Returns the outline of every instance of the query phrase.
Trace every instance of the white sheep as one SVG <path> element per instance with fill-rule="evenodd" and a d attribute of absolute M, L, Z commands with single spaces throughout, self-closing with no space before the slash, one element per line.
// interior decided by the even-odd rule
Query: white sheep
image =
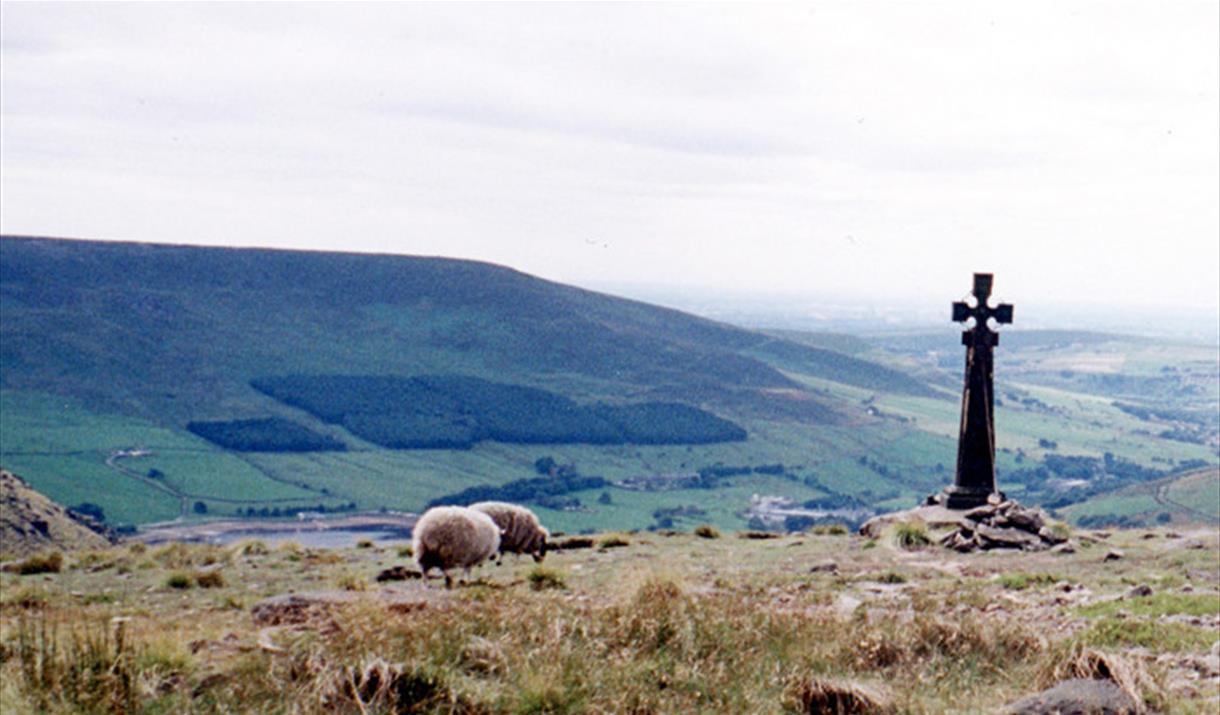
<path fill-rule="evenodd" d="M 480 564 L 496 554 L 500 546 L 501 530 L 487 514 L 464 507 L 452 506 L 441 506 L 429 509 L 420 518 L 413 528 L 413 553 L 420 570 L 426 576 L 430 568 L 439 568 L 444 575 L 446 587 L 453 586 L 449 570 L 461 567 L 469 580 L 471 568 Z"/>
<path fill-rule="evenodd" d="M 489 501 L 473 504 L 470 508 L 487 514 L 501 530 L 501 539 L 497 557 L 497 565 L 501 560 L 503 554 L 507 552 L 518 554 L 530 554 L 536 562 L 541 562 L 545 557 L 549 532 L 541 525 L 537 516 L 529 509 L 523 506 L 504 502 Z"/>

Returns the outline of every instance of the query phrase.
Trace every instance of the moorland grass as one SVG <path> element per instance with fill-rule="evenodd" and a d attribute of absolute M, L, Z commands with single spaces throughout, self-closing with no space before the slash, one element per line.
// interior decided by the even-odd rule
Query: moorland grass
<path fill-rule="evenodd" d="M 1018 572 L 1014 573 L 1001 574 L 998 579 L 998 583 L 1005 588 L 1011 590 L 1023 590 L 1032 586 L 1047 585 L 1059 582 L 1063 578 L 1049 573 L 1030 573 Z"/>
<path fill-rule="evenodd" d="M 1217 640 L 1215 630 L 1173 622 L 1163 622 L 1128 618 L 1104 617 L 1092 623 L 1084 633 L 1079 636 L 1080 642 L 1093 647 L 1114 649 L 1131 648 L 1146 648 L 1166 652 L 1197 652 L 1206 650 Z"/>
<path fill-rule="evenodd" d="M 72 569 L 36 583 L 5 573 L 0 603 L 0 695 L 35 712 L 466 712 L 646 712 L 779 713 L 854 691 L 880 693 L 897 712 L 990 711 L 1050 684 L 1051 674 L 1082 674 L 1103 666 L 1128 670 L 1148 705 L 1173 712 L 1190 699 L 1155 699 L 1167 684 L 1160 666 L 1143 671 L 1122 650 L 1142 646 L 1154 654 L 1205 653 L 1213 636 L 1207 629 L 1152 619 L 1201 610 L 1193 598 L 1125 599 L 1128 616 L 1053 606 L 1037 619 L 1022 617 L 1024 600 L 1043 607 L 1058 595 L 1032 588 L 1015 595 L 996 574 L 1023 576 L 1027 585 L 1044 582 L 1042 569 L 1052 562 L 1105 599 L 1129 589 L 1123 577 L 1149 581 L 1167 557 L 1139 553 L 1137 541 L 1114 535 L 1128 553 L 1117 576 L 1093 554 L 967 556 L 862 548 L 859 537 L 807 535 L 798 541 L 706 540 L 690 534 L 633 543 L 616 551 L 578 550 L 553 554 L 545 567 L 527 564 L 484 567 L 478 581 L 449 591 L 419 581 L 393 587 L 441 596 L 443 605 L 407 612 L 388 611 L 372 588 L 311 626 L 261 630 L 251 626 L 249 609 L 260 598 L 290 592 L 369 584 L 370 574 L 394 556 L 371 549 L 265 551 L 203 567 L 218 551 L 205 545 L 147 549 L 148 568 L 132 571 Z M 223 569 L 225 582 L 211 590 L 157 588 L 173 573 L 192 575 Z M 811 581 L 806 565 L 834 553 L 842 577 Z M 974 574 L 963 578 L 927 571 L 931 557 L 967 564 Z M 79 596 L 79 589 L 112 592 L 114 600 L 92 602 Z M 858 608 L 840 609 L 841 595 L 866 599 Z M 114 615 L 130 616 L 119 647 Z M 13 584 L 29 585 L 28 598 L 10 597 Z M 1134 615 L 1130 605 L 1145 600 L 1149 612 Z"/>
<path fill-rule="evenodd" d="M 1085 616 L 1108 616 L 1123 612 L 1133 615 L 1157 617 L 1182 614 L 1192 616 L 1220 616 L 1220 596 L 1213 594 L 1206 595 L 1173 593 L 1157 593 L 1148 596 L 1115 600 L 1100 601 L 1077 609 L 1078 613 Z"/>

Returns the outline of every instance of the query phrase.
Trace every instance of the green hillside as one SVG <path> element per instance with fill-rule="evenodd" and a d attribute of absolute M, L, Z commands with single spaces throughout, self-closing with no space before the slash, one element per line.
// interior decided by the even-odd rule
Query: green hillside
<path fill-rule="evenodd" d="M 1062 511 L 1075 523 L 1086 526 L 1149 526 L 1157 524 L 1196 523 L 1220 524 L 1220 469 L 1213 467 L 1132 486 L 1113 493 L 1102 495 L 1067 507 Z"/>
<path fill-rule="evenodd" d="M 0 461 L 62 504 L 95 503 L 117 524 L 216 516 L 382 508 L 417 510 L 434 499 L 539 478 L 537 463 L 546 459 L 605 488 L 578 489 L 579 479 L 533 500 L 549 521 L 569 530 L 647 527 L 698 513 L 726 528 L 742 527 L 751 494 L 776 494 L 802 502 L 903 506 L 952 481 L 961 350 L 951 325 L 942 337 L 917 336 L 906 343 L 845 336 L 755 332 L 640 303 L 541 280 L 501 266 L 453 259 L 7 238 L 0 239 Z M 1195 354 L 1162 354 L 1145 342 L 1116 343 L 1113 335 L 1067 346 L 1055 335 L 1009 342 L 998 372 L 1001 478 L 1012 477 L 1010 491 L 1035 501 L 1069 503 L 1198 462 L 1215 463 L 1214 426 L 1207 421 L 1209 375 Z M 1055 470 L 1088 472 L 1089 488 L 1062 493 L 1046 485 L 1070 477 Z M 1110 364 L 1102 348 L 1121 351 L 1129 364 L 1108 374 L 1087 370 Z M 629 490 L 613 483 L 629 479 L 654 486 Z M 1047 460 L 1049 455 L 1078 456 L 1090 463 Z"/>

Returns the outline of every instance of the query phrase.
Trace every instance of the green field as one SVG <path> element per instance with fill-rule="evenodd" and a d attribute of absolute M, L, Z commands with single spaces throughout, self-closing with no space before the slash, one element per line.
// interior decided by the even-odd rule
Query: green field
<path fill-rule="evenodd" d="M 187 432 L 162 427 L 140 419 L 94 412 L 67 398 L 43 394 L 0 390 L 0 464 L 29 480 L 31 485 L 66 506 L 89 502 L 102 506 L 108 521 L 117 524 L 155 522 L 179 517 L 183 500 L 205 502 L 212 514 L 232 513 L 239 506 L 316 504 L 331 504 L 339 501 L 318 492 L 272 479 L 237 454 L 221 450 Z M 145 451 L 145 456 L 111 459 L 117 451 Z M 162 476 L 146 478 L 151 470 L 157 470 Z M 143 480 L 126 472 L 145 476 Z"/>
<path fill-rule="evenodd" d="M 70 507 L 83 502 L 90 502 L 103 507 L 108 522 L 119 524 L 137 524 L 168 520 L 179 516 L 181 504 L 178 498 L 135 481 L 108 468 L 104 465 L 105 453 L 85 453 L 77 455 L 60 455 L 50 456 L 30 455 L 4 456 L 4 466 L 19 475 L 30 475 L 29 481 L 32 486 L 55 501 Z"/>

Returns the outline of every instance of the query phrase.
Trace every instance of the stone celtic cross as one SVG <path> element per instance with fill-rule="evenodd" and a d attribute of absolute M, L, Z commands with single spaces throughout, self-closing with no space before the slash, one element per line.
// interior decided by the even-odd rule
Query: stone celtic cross
<path fill-rule="evenodd" d="M 992 349 L 999 344 L 999 335 L 990 328 L 988 321 L 994 319 L 997 324 L 1010 324 L 1013 318 L 1013 305 L 1003 304 L 992 307 L 988 304 L 993 280 L 993 274 L 975 273 L 973 291 L 975 306 L 965 302 L 953 302 L 952 320 L 959 322 L 974 320 L 974 326 L 962 332 L 962 343 L 966 348 L 965 379 L 962 402 L 957 463 L 954 486 L 948 489 L 946 506 L 951 509 L 968 509 L 987 503 L 988 497 L 996 493 L 995 474 L 995 444 Z"/>

